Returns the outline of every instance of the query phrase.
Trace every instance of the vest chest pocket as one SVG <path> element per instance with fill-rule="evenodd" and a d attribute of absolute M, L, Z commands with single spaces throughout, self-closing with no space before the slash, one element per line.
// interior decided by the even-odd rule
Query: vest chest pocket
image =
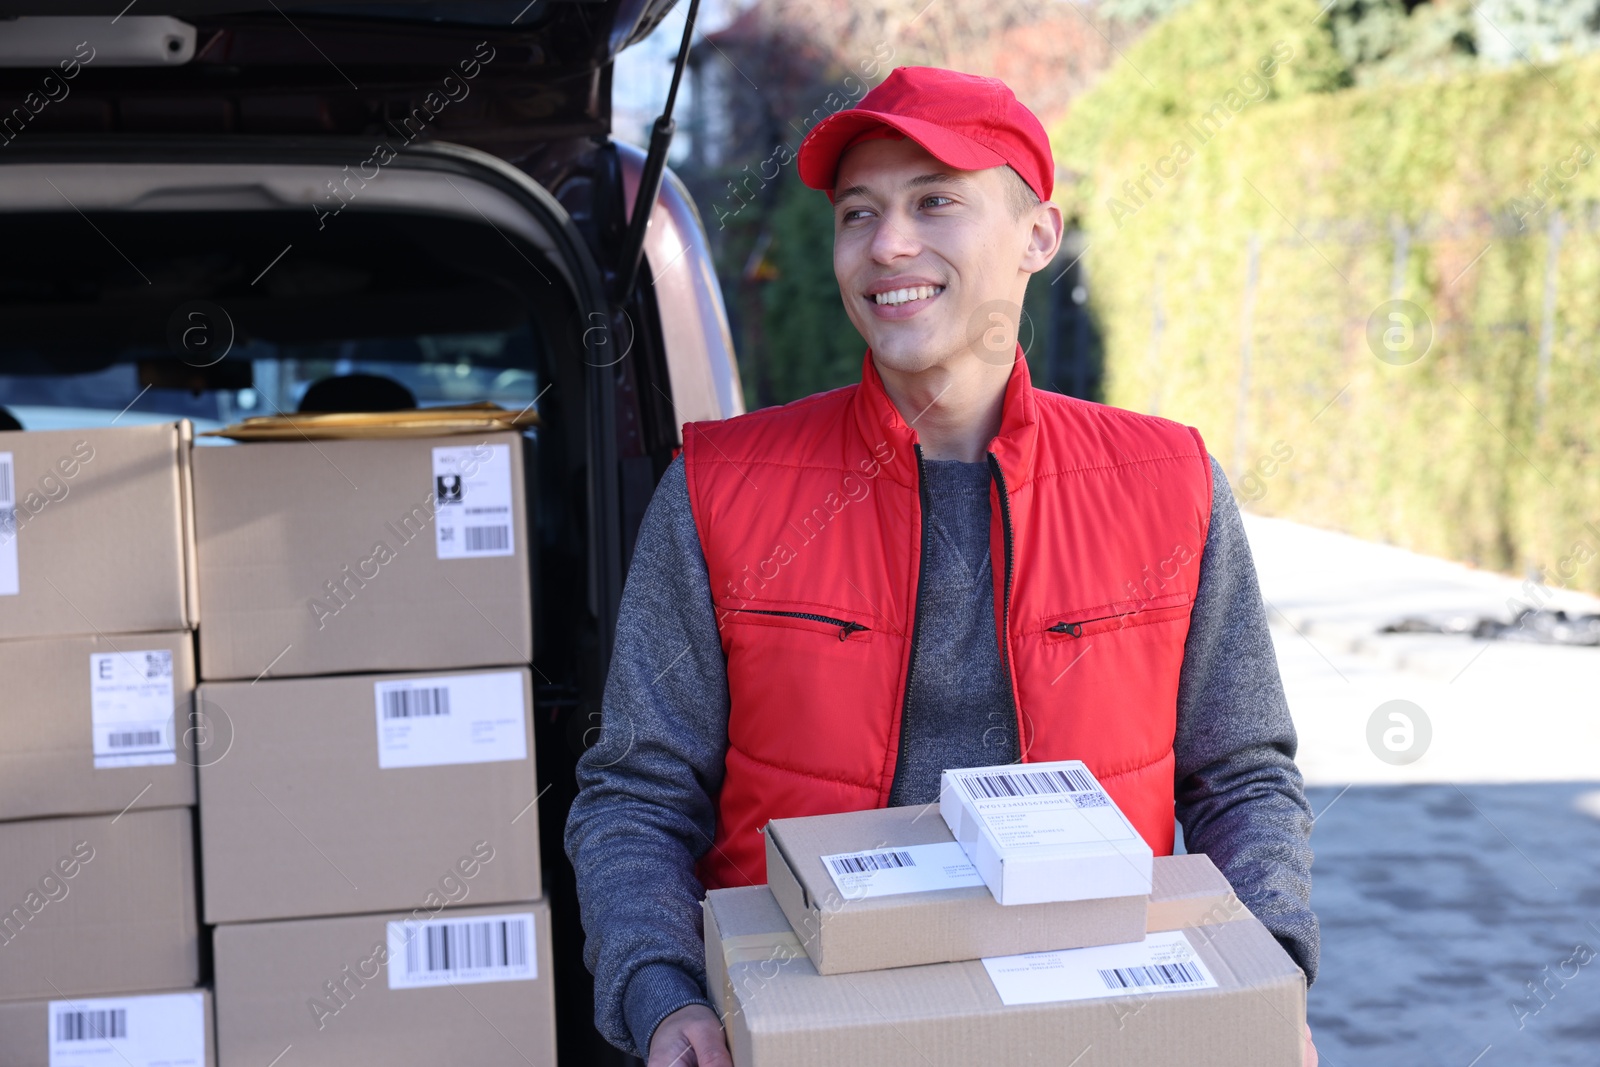
<path fill-rule="evenodd" d="M 724 609 L 724 621 L 833 636 L 841 642 L 850 641 L 859 643 L 871 640 L 872 630 L 861 623 L 817 613 L 767 609 Z"/>
<path fill-rule="evenodd" d="M 1187 593 L 1174 593 L 1151 598 L 1138 598 L 1047 616 L 1042 619 L 1042 633 L 1047 640 L 1066 641 L 1129 628 L 1156 624 L 1186 617 L 1191 609 L 1191 599 Z"/>
<path fill-rule="evenodd" d="M 726 655 L 730 705 L 728 731 L 729 745 L 761 763 L 817 778 L 874 785 L 881 775 L 883 758 L 882 739 L 887 736 L 891 712 L 884 695 L 893 693 L 899 662 L 896 643 L 862 623 L 832 613 L 745 608 L 722 610 L 719 616 Z"/>

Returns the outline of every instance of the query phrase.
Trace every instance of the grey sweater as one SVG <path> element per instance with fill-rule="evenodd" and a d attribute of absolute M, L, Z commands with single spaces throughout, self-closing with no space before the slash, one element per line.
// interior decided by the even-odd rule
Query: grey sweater
<path fill-rule="evenodd" d="M 729 704 L 726 671 L 704 557 L 692 517 L 681 456 L 667 468 L 642 521 L 623 595 L 597 742 L 578 761 L 579 792 L 568 817 L 565 846 L 575 870 L 586 940 L 584 959 L 595 976 L 596 1026 L 612 1044 L 643 1057 L 658 1022 L 686 1004 L 707 1004 L 696 862 L 711 844 L 726 750 Z M 1298 742 L 1282 689 L 1249 547 L 1225 475 L 1214 460 L 1212 514 L 1180 676 L 1175 753 L 1176 814 L 1189 851 L 1208 853 L 1244 902 L 1314 981 L 1319 953 L 1319 925 L 1309 906 L 1312 818 L 1294 758 Z M 989 546 L 988 468 L 983 462 L 927 461 L 930 537 L 921 586 L 919 643 L 910 671 L 906 759 L 897 769 L 889 803 L 897 805 L 932 801 L 941 769 L 1012 762 L 1019 749 L 995 639 Z"/>

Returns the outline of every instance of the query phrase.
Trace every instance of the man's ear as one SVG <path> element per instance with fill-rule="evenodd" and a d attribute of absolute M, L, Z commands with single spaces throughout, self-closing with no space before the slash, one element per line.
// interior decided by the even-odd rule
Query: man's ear
<path fill-rule="evenodd" d="M 1051 201 L 1044 201 L 1032 209 L 1033 220 L 1028 235 L 1027 244 L 1019 268 L 1030 275 L 1042 270 L 1054 260 L 1063 238 L 1064 228 L 1063 215 L 1058 205 Z"/>

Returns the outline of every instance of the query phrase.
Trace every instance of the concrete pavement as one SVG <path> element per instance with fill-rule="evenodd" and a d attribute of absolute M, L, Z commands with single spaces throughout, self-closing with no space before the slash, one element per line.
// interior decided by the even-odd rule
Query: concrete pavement
<path fill-rule="evenodd" d="M 1299 760 L 1316 813 L 1313 903 L 1323 928 L 1321 974 L 1309 997 L 1311 1022 L 1325 1067 L 1425 1067 L 1596 1066 L 1600 1055 L 1600 649 L 1545 646 L 1432 634 L 1380 634 L 1380 627 L 1407 615 L 1480 614 L 1505 618 L 1521 602 L 1585 613 L 1600 611 L 1598 599 L 1534 589 L 1521 581 L 1303 526 L 1245 515 L 1300 746 Z"/>

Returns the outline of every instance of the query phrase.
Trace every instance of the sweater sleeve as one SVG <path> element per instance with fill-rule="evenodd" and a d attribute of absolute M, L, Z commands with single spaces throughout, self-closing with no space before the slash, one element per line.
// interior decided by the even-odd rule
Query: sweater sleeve
<path fill-rule="evenodd" d="M 710 1004 L 706 995 L 700 900 L 704 894 L 693 867 L 711 843 L 715 822 L 714 802 L 724 772 L 729 704 L 725 660 L 716 623 L 707 570 L 689 504 L 682 456 L 670 463 L 643 516 L 622 597 L 613 654 L 603 694 L 599 740 L 578 759 L 578 792 L 566 824 L 565 849 L 575 869 L 585 942 L 584 959 L 595 978 L 595 1022 L 600 1033 L 616 1047 L 645 1058 L 654 1029 L 667 1014 L 690 1004 Z"/>
<path fill-rule="evenodd" d="M 1316 979 L 1320 945 L 1319 925 L 1310 907 L 1312 815 L 1296 763 L 1297 734 L 1286 702 L 1251 553 L 1240 515 L 1222 468 L 1212 459 L 1214 486 L 1210 525 L 1201 560 L 1198 589 L 1180 675 L 1175 753 L 1176 812 L 1188 851 L 1207 854 L 1232 884 L 1240 899 L 1278 940 L 1306 973 L 1308 984 Z"/>

